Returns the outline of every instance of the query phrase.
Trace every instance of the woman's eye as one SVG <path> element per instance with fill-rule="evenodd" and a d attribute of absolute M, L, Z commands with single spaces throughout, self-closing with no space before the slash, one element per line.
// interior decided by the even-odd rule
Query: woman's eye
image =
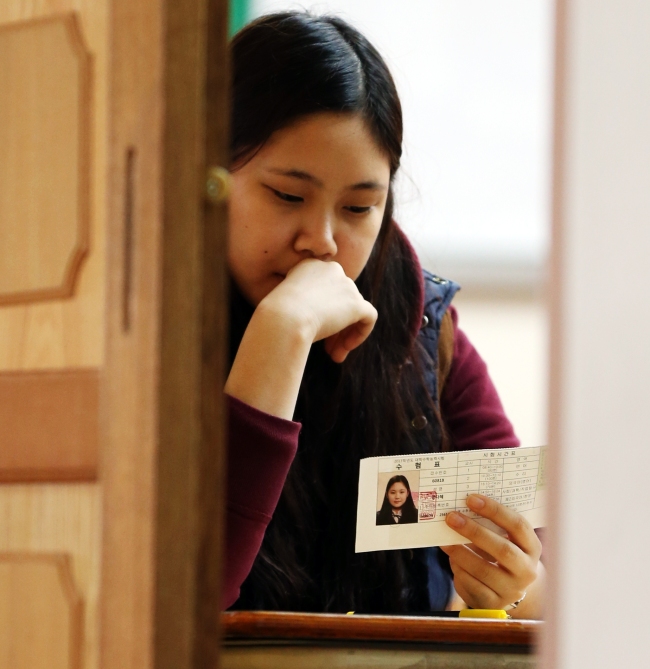
<path fill-rule="evenodd" d="M 344 208 L 348 209 L 347 210 L 354 214 L 363 214 L 367 213 L 371 210 L 372 206 L 349 206 Z"/>
<path fill-rule="evenodd" d="M 271 188 L 271 190 L 275 196 L 282 200 L 286 202 L 293 203 L 297 203 L 305 201 L 302 197 L 293 195 L 276 190 Z"/>

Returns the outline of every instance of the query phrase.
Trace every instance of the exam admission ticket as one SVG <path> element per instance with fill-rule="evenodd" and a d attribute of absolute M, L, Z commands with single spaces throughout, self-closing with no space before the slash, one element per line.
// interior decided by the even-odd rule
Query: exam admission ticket
<path fill-rule="evenodd" d="M 503 530 L 468 509 L 465 498 L 472 493 L 480 493 L 518 511 L 535 527 L 544 525 L 546 447 L 496 450 L 481 450 L 367 458 L 361 461 L 357 518 L 356 552 L 459 544 L 469 542 L 446 525 L 444 518 L 453 510 L 459 511 L 502 534 Z"/>

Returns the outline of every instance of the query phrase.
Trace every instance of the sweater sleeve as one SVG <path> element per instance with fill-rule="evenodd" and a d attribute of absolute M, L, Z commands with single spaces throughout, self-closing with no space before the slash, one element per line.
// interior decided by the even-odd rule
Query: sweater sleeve
<path fill-rule="evenodd" d="M 454 308 L 450 307 L 454 329 L 454 348 L 452 365 L 441 396 L 441 412 L 450 437 L 452 450 L 463 450 L 509 448 L 519 446 L 519 441 L 514 432 L 512 425 L 506 416 L 495 387 L 488 374 L 487 366 L 464 333 L 458 327 L 458 314 Z"/>
<path fill-rule="evenodd" d="M 297 450 L 298 440 L 301 424 L 264 413 L 236 399 L 226 395 L 228 415 L 228 459 L 227 480 L 225 562 L 223 581 L 223 609 L 230 606 L 238 599 L 240 586 L 249 574 L 280 496 L 284 483 Z"/>

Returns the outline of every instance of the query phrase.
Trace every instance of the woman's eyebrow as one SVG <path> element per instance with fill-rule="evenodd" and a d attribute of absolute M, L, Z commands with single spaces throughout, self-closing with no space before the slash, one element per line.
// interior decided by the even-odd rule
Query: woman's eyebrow
<path fill-rule="evenodd" d="M 322 188 L 324 184 L 321 180 L 307 172 L 296 169 L 289 169 L 269 168 L 266 170 L 270 173 L 282 176 L 294 178 L 312 183 L 317 186 Z"/>
<path fill-rule="evenodd" d="M 297 169 L 290 169 L 268 168 L 267 172 L 281 176 L 299 179 L 313 184 L 321 188 L 325 187 L 323 181 L 311 174 L 305 171 Z M 365 190 L 383 191 L 387 190 L 387 186 L 373 180 L 356 183 L 347 188 L 354 191 Z"/>
<path fill-rule="evenodd" d="M 386 186 L 376 181 L 368 181 L 355 184 L 349 187 L 350 190 L 358 191 L 359 190 L 366 190 L 383 191 L 388 190 Z"/>

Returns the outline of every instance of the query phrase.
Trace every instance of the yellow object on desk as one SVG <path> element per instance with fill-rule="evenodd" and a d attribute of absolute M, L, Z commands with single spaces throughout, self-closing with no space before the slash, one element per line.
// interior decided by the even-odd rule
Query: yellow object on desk
<path fill-rule="evenodd" d="M 464 609 L 459 612 L 459 618 L 477 618 L 500 619 L 510 619 L 510 617 L 505 610 L 481 609 Z"/>

